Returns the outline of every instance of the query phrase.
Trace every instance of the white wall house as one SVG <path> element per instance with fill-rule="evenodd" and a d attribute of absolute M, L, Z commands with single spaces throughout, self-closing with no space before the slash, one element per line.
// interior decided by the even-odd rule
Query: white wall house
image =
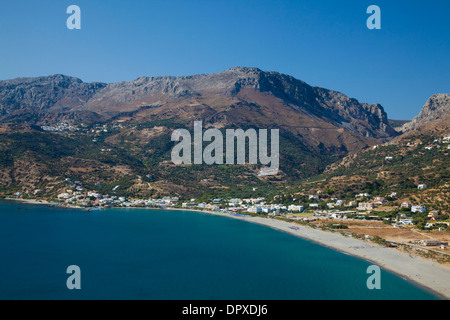
<path fill-rule="evenodd" d="M 411 212 L 413 213 L 417 213 L 426 212 L 426 208 L 427 207 L 418 205 L 416 206 L 412 206 L 411 208 Z"/>

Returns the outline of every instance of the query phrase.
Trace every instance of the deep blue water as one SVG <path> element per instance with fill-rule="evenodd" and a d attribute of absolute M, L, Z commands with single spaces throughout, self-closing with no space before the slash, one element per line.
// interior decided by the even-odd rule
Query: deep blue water
<path fill-rule="evenodd" d="M 127 209 L 112 209 L 93 212 L 7 202 L 0 202 L 0 299 L 245 299 L 437 299 L 434 295 L 384 270 L 381 274 L 381 290 L 370 290 L 366 287 L 368 262 L 263 226 L 227 218 L 192 212 Z M 70 275 L 65 272 L 69 265 L 78 265 L 81 270 L 81 290 L 68 290 L 65 283 Z"/>

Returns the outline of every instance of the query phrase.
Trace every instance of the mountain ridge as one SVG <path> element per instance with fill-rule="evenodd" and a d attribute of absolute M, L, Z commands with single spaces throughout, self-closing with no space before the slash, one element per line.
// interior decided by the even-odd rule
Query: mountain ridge
<path fill-rule="evenodd" d="M 235 188 L 263 188 L 267 189 L 317 176 L 327 167 L 346 156 L 393 140 L 398 134 L 390 125 L 382 105 L 362 103 L 339 92 L 310 85 L 289 75 L 263 71 L 257 68 L 236 67 L 218 73 L 181 76 L 140 77 L 134 80 L 114 83 L 85 83 L 77 78 L 61 75 L 33 78 L 20 78 L 0 82 L 0 103 L 3 110 L 0 117 L 1 180 L 5 191 L 38 188 L 54 193 L 63 188 L 65 178 L 82 181 L 91 188 L 110 193 L 115 186 L 120 185 L 121 191 L 116 194 L 145 196 L 156 193 L 162 194 L 195 195 L 214 192 L 240 192 Z M 280 128 L 280 170 L 276 176 L 258 177 L 259 166 L 176 166 L 170 160 L 170 153 L 174 144 L 170 138 L 172 131 L 181 127 L 192 131 L 195 120 L 202 120 L 204 129 L 213 127 L 222 130 L 230 128 Z M 61 126 L 59 122 L 69 122 L 73 126 Z"/>
<path fill-rule="evenodd" d="M 80 120 L 107 121 L 123 113 L 137 113 L 140 118 L 144 118 L 153 112 L 142 112 L 141 108 L 146 109 L 165 106 L 177 108 L 185 108 L 187 104 L 219 113 L 224 111 L 219 104 L 229 107 L 233 107 L 252 104 L 256 98 L 258 106 L 265 103 L 280 104 L 288 106 L 296 112 L 306 114 L 310 117 L 330 122 L 335 126 L 363 136 L 378 139 L 389 139 L 396 134 L 389 124 L 383 107 L 378 104 L 371 105 L 362 103 L 339 92 L 318 87 L 313 87 L 291 76 L 272 71 L 268 72 L 256 68 L 235 67 L 218 73 L 187 76 L 178 76 L 140 77 L 132 81 L 125 81 L 108 84 L 99 82 L 85 83 L 77 78 L 57 74 L 48 77 L 22 78 L 0 81 L 0 122 L 24 121 L 23 113 L 30 115 L 24 119 L 38 124 L 49 117 L 53 122 L 57 119 L 69 120 L 74 119 Z M 67 119 L 64 113 L 72 115 Z"/>

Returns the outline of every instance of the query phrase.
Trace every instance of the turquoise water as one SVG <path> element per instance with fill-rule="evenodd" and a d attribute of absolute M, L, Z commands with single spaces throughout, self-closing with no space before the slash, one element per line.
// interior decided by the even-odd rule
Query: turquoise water
<path fill-rule="evenodd" d="M 232 219 L 193 212 L 128 209 L 111 209 L 94 212 L 88 212 L 37 205 L 2 202 L 0 208 L 0 299 L 236 299 L 437 299 L 434 295 L 390 273 L 381 271 L 381 290 L 369 290 L 366 285 L 368 275 L 366 271 L 370 263 L 270 228 Z M 68 290 L 66 285 L 68 265 L 78 265 L 81 270 L 81 290 Z"/>

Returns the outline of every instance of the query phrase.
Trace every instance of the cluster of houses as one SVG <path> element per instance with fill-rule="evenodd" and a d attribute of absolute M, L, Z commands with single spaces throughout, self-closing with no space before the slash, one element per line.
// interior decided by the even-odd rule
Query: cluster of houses
<path fill-rule="evenodd" d="M 41 126 L 41 129 L 45 131 L 54 132 L 75 131 L 77 131 L 80 129 L 67 123 L 61 123 L 50 126 Z"/>
<path fill-rule="evenodd" d="M 57 195 L 58 200 L 65 205 L 88 207 L 172 207 L 213 211 L 234 214 L 246 214 L 250 213 L 261 214 L 266 214 L 270 216 L 285 216 L 291 219 L 298 219 L 310 221 L 318 219 L 345 219 L 349 216 L 367 219 L 381 219 L 377 216 L 367 215 L 378 206 L 388 203 L 388 199 L 396 198 L 397 193 L 393 192 L 385 197 L 372 197 L 367 193 L 358 193 L 353 201 L 346 201 L 336 198 L 329 199 L 325 202 L 319 197 L 320 191 L 313 195 L 309 195 L 307 204 L 302 205 L 298 204 L 283 205 L 279 195 L 274 197 L 275 204 L 263 197 L 243 199 L 238 198 L 230 199 L 211 199 L 206 202 L 197 202 L 195 198 L 182 203 L 178 197 L 168 197 L 145 199 L 129 199 L 125 197 L 114 195 L 120 186 L 115 186 L 112 190 L 113 195 L 104 195 L 98 192 L 86 190 L 80 181 L 73 181 L 67 177 L 66 182 L 69 187 L 65 192 Z M 394 220 L 396 228 L 408 225 L 413 225 L 413 220 L 401 211 L 398 218 Z M 403 202 L 399 208 L 409 208 L 412 214 L 427 212 L 427 208 L 422 205 L 413 205 L 408 202 Z M 427 217 L 431 220 L 425 228 L 434 228 L 433 222 L 440 214 L 436 211 L 430 211 Z M 306 210 L 313 214 L 307 215 L 295 215 Z M 422 190 L 428 187 L 421 183 L 417 188 Z M 44 190 L 35 190 L 34 195 L 40 194 Z M 14 196 L 21 197 L 21 193 L 17 192 Z M 99 183 L 95 185 L 100 187 Z"/>
<path fill-rule="evenodd" d="M 162 206 L 166 207 L 171 206 L 176 206 L 179 201 L 179 197 L 166 197 L 159 199 L 127 199 L 126 197 L 111 195 L 103 195 L 96 192 L 87 192 L 86 194 L 78 192 L 71 192 L 71 189 L 66 192 L 58 195 L 58 199 L 69 205 L 88 207 L 92 206 L 107 207 L 143 207 Z"/>
<path fill-rule="evenodd" d="M 358 205 L 357 210 L 362 211 L 369 211 L 373 210 L 379 206 L 388 203 L 387 199 L 384 197 L 375 197 L 372 201 L 368 202 L 359 202 Z M 426 206 L 420 205 L 413 205 L 408 202 L 403 202 L 400 206 L 400 208 L 405 208 L 410 209 L 412 213 L 422 213 L 427 211 Z M 427 184 L 418 184 L 418 190 L 423 190 L 427 189 Z M 371 196 L 365 192 L 355 196 L 357 197 L 364 197 L 368 198 Z M 395 198 L 398 193 L 394 192 L 389 195 L 390 198 Z"/>
<path fill-rule="evenodd" d="M 450 150 L 450 136 L 445 136 L 439 139 L 435 139 L 433 142 L 436 144 L 434 145 L 430 145 L 425 147 L 426 150 L 432 150 L 433 148 L 440 149 L 443 147 L 441 144 L 447 144 L 447 150 Z"/>
<path fill-rule="evenodd" d="M 444 136 L 441 138 L 435 139 L 431 145 L 425 146 L 426 151 L 427 150 L 440 149 L 444 148 L 445 150 L 445 144 L 447 144 L 446 150 L 450 150 L 450 136 Z M 406 145 L 409 147 L 413 147 L 417 145 L 417 143 L 415 142 L 408 142 Z M 385 160 L 390 161 L 394 159 L 394 157 L 389 155 L 385 157 Z M 372 148 L 375 149 L 380 148 L 378 147 L 380 146 L 376 145 Z"/>
<path fill-rule="evenodd" d="M 43 194 L 45 191 L 41 189 L 35 189 L 34 191 L 26 190 L 24 193 L 28 195 L 33 194 L 35 196 L 37 196 Z M 23 196 L 21 192 L 17 192 L 13 194 L 14 197 L 19 198 Z"/>
<path fill-rule="evenodd" d="M 183 208 L 196 208 L 217 211 L 222 207 L 227 207 L 226 211 L 235 212 L 233 213 L 241 212 L 256 213 L 278 215 L 282 213 L 289 212 L 302 212 L 304 209 L 304 207 L 299 205 L 293 205 L 287 206 L 280 204 L 268 204 L 264 197 L 241 199 L 238 198 L 226 200 L 218 199 L 214 199 L 209 203 L 195 203 L 195 199 L 192 199 L 191 202 L 181 204 Z"/>
<path fill-rule="evenodd" d="M 95 134 L 107 133 L 110 129 L 114 130 L 123 128 L 122 124 L 115 124 L 111 125 L 105 124 L 97 124 L 92 127 L 89 131 L 85 131 L 88 129 L 83 124 L 74 126 L 68 123 L 63 122 L 57 124 L 51 125 L 47 125 L 41 126 L 42 130 L 50 132 L 66 132 L 68 131 L 73 132 L 77 131 L 89 132 Z"/>

